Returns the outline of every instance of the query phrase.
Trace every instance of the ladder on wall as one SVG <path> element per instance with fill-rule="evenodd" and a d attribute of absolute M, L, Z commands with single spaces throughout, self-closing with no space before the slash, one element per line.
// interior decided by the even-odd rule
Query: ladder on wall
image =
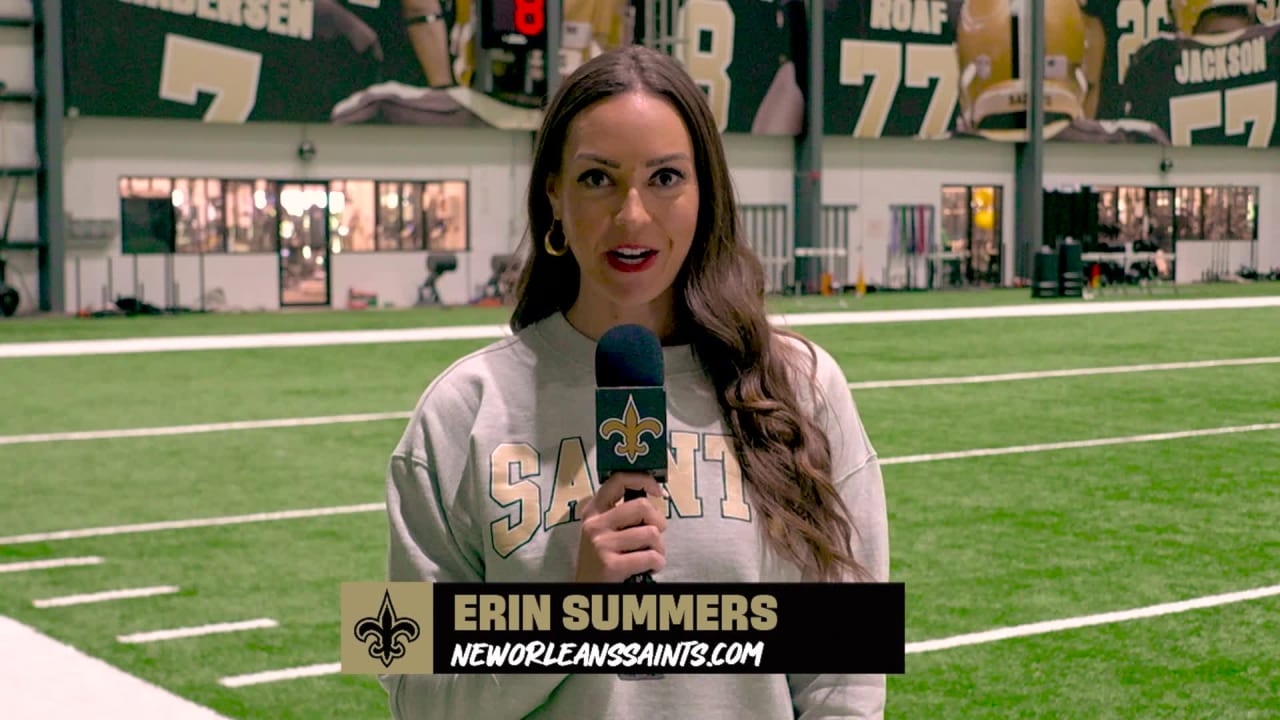
<path fill-rule="evenodd" d="M 0 75 L 0 132 L 24 126 L 33 128 L 32 145 L 18 145 L 19 159 L 8 153 L 16 146 L 6 138 L 0 148 L 0 233 L 0 282 L 4 282 L 4 260 L 14 252 L 35 252 L 37 281 L 35 289 L 25 282 L 18 284 L 32 296 L 22 298 L 23 305 L 46 311 L 64 309 L 63 260 L 63 177 L 61 135 L 63 128 L 63 69 L 61 27 L 61 3 L 57 0 L 0 0 L 0 51 L 29 47 L 32 56 L 31 77 L 24 77 L 22 64 L 5 63 Z M 19 202 L 29 191 L 36 199 L 32 218 L 24 218 L 31 206 L 24 206 L 19 214 Z"/>
<path fill-rule="evenodd" d="M 39 89 L 42 64 L 42 28 L 35 5 L 21 0 L 0 0 L 0 51 L 12 55 L 28 44 L 33 55 L 32 77 L 26 79 L 13 71 L 13 64 L 5 63 L 12 70 L 0 72 L 0 287 L 8 286 L 9 302 L 3 309 L 8 314 L 15 310 L 14 291 L 22 290 L 21 304 L 29 306 L 39 305 L 46 309 L 46 279 L 49 264 L 48 239 L 41 236 L 38 226 L 46 184 L 41 148 L 43 139 L 41 130 L 44 107 Z M 40 278 L 39 288 L 32 290 L 27 282 L 15 283 L 8 261 L 14 252 L 36 252 L 36 268 Z M 25 117 L 35 130 L 35 146 L 25 148 L 12 142 L 13 133 L 26 124 Z M 33 193 L 36 200 L 34 217 L 25 218 L 26 208 L 19 214 L 19 199 Z"/>

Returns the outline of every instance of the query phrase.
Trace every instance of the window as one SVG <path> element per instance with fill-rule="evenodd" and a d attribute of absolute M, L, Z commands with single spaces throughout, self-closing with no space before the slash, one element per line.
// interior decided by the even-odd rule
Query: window
<path fill-rule="evenodd" d="M 179 253 L 225 252 L 221 180 L 200 178 L 193 179 L 181 178 L 173 180 L 172 200 L 175 211 L 175 251 Z"/>
<path fill-rule="evenodd" d="M 375 234 L 377 215 L 375 208 L 375 182 L 370 180 L 339 180 L 330 183 L 329 200 L 331 250 L 335 253 L 350 251 L 358 252 L 375 250 Z"/>
<path fill-rule="evenodd" d="M 1179 237 L 1193 239 L 1203 237 L 1202 214 L 1202 199 L 1201 188 L 1195 187 L 1183 187 L 1177 189 L 1177 232 Z"/>
<path fill-rule="evenodd" d="M 174 209 L 172 201 L 172 182 L 166 178 L 122 178 L 120 184 L 122 253 L 127 254 L 173 253 L 174 221 Z"/>
<path fill-rule="evenodd" d="M 1229 212 L 1229 235 L 1231 239 L 1244 239 L 1251 240 L 1256 239 L 1256 206 L 1257 188 L 1247 187 L 1235 187 L 1231 189 L 1232 196 Z"/>
<path fill-rule="evenodd" d="M 1099 235 L 1113 244 L 1129 243 L 1149 240 L 1158 233 L 1168 239 L 1169 232 L 1162 230 L 1166 223 L 1171 189 L 1174 208 L 1174 238 L 1186 240 L 1257 240 L 1257 188 L 1244 186 L 1206 187 L 1191 186 L 1168 189 L 1131 187 L 1099 189 Z M 1115 239 L 1107 238 L 1112 229 L 1116 234 Z"/>
<path fill-rule="evenodd" d="M 1145 238 L 1147 233 L 1146 187 L 1119 187 L 1117 194 L 1117 222 L 1119 233 L 1117 240 L 1121 243 L 1129 243 Z"/>
<path fill-rule="evenodd" d="M 467 221 L 467 183 L 458 181 L 425 183 L 423 191 L 422 201 L 427 237 L 427 250 L 432 251 L 459 252 L 468 250 L 469 241 Z"/>
<path fill-rule="evenodd" d="M 423 217 L 421 206 L 423 195 L 422 183 L 410 182 L 379 182 L 378 187 L 378 209 L 377 250 L 419 250 L 425 247 L 423 240 Z"/>
<path fill-rule="evenodd" d="M 127 221 L 132 233 L 130 239 L 135 252 L 220 253 L 277 253 L 283 233 L 295 233 L 295 220 L 282 213 L 286 198 L 294 211 L 298 199 L 297 192 L 281 198 L 282 183 L 265 179 L 124 177 L 118 181 L 122 221 Z M 325 195 L 320 200 L 307 196 L 307 208 L 325 208 L 330 252 L 350 252 L 424 250 L 439 252 L 463 252 L 469 249 L 469 185 L 465 180 L 379 181 L 367 178 L 308 182 L 309 192 Z M 168 203 L 168 209 L 158 210 L 160 200 Z"/>
<path fill-rule="evenodd" d="M 225 182 L 227 235 L 227 251 L 235 253 L 267 253 L 276 251 L 278 230 L 277 200 L 278 192 L 277 183 L 260 180 L 230 180 Z"/>

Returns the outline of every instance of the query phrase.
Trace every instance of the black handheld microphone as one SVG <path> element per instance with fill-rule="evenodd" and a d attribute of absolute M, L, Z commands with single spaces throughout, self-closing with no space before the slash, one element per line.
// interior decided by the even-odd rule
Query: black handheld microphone
<path fill-rule="evenodd" d="M 595 355 L 596 393 L 597 472 L 602 484 L 613 472 L 649 472 L 660 482 L 666 482 L 668 460 L 666 400 L 662 349 L 658 338 L 644 326 L 630 324 L 613 327 L 599 339 Z M 619 678 L 625 680 L 651 680 L 664 678 L 661 673 L 619 673 Z M 627 583 L 653 583 L 652 573 L 647 571 L 628 578 Z M 624 501 L 646 498 L 644 491 L 628 489 L 624 494 Z"/>
<path fill-rule="evenodd" d="M 655 334 L 641 325 L 621 325 L 610 329 L 599 340 L 595 355 L 597 448 L 596 461 L 598 476 L 603 484 L 613 472 L 635 472 L 650 473 L 660 482 L 666 482 L 668 460 L 666 400 L 662 348 Z M 626 582 L 654 582 L 650 572 L 634 575 Z M 628 489 L 624 495 L 626 501 L 646 497 L 643 491 Z"/>

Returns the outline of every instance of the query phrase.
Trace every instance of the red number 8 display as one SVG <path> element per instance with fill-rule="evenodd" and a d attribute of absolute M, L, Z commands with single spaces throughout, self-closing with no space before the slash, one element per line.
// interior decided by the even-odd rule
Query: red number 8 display
<path fill-rule="evenodd" d="M 533 36 L 542 32 L 545 26 L 545 0 L 514 0 L 515 8 L 514 26 L 517 31 L 526 36 Z"/>

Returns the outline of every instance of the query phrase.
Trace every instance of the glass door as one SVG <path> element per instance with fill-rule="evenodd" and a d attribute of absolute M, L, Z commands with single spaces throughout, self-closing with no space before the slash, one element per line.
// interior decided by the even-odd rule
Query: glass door
<path fill-rule="evenodd" d="M 326 306 L 330 304 L 330 291 L 328 265 L 328 189 L 326 183 L 281 183 L 279 194 L 279 227 L 280 301 L 282 306 Z"/>
<path fill-rule="evenodd" d="M 957 268 L 963 272 L 963 281 L 968 284 L 998 287 L 1002 282 L 1002 258 L 1003 188 L 999 186 L 943 186 L 943 214 L 944 252 L 958 263 Z M 953 273 L 943 273 L 950 276 L 951 284 L 959 284 Z"/>

